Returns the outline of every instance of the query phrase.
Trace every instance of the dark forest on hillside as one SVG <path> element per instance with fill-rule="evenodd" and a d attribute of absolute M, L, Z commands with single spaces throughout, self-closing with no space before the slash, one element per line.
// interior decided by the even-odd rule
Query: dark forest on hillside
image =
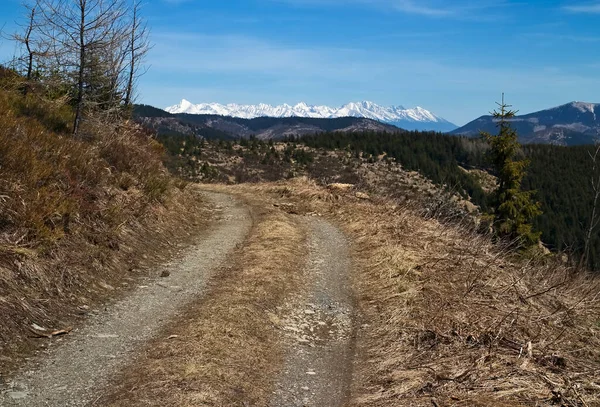
<path fill-rule="evenodd" d="M 484 161 L 485 143 L 476 140 L 459 137 L 449 137 L 440 133 L 411 131 L 402 133 L 378 133 L 374 132 L 340 133 L 327 133 L 301 138 L 297 141 L 313 148 L 340 149 L 348 149 L 356 153 L 362 152 L 375 157 L 384 153 L 393 158 L 407 169 L 421 172 L 435 183 L 444 184 L 465 196 L 471 196 L 474 202 L 483 208 L 487 207 L 484 192 L 474 178 L 459 168 L 459 166 L 474 167 L 480 166 Z"/>
<path fill-rule="evenodd" d="M 542 205 L 543 214 L 534 220 L 535 229 L 542 232 L 542 241 L 554 250 L 570 252 L 578 256 L 584 246 L 585 230 L 589 225 L 594 194 L 591 187 L 592 163 L 589 154 L 595 148 L 591 146 L 566 147 L 549 145 L 525 145 L 522 151 L 530 163 L 523 185 L 524 190 L 537 190 L 536 198 Z M 474 203 L 486 208 L 486 195 L 473 177 L 458 167 L 489 169 L 486 155 L 487 145 L 483 140 L 476 138 L 453 137 L 431 132 L 379 133 L 368 132 L 351 134 L 337 133 L 325 133 L 296 140 L 314 148 L 348 149 L 354 152 L 360 151 L 374 156 L 386 153 L 397 160 L 405 169 L 419 171 L 436 183 L 443 184 L 471 197 Z M 596 270 L 600 270 L 600 238 L 596 229 L 591 241 L 590 264 Z"/>

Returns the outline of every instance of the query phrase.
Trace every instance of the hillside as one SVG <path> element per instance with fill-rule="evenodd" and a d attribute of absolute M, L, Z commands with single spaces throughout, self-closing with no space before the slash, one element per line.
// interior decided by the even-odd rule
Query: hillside
<path fill-rule="evenodd" d="M 86 137 L 73 137 L 72 130 L 73 109 L 61 100 L 49 99 L 36 91 L 24 96 L 19 88 L 19 75 L 0 66 L 0 235 L 0 376 L 5 374 L 46 345 L 38 339 L 57 331 L 69 331 L 91 307 L 127 290 L 130 279 L 146 275 L 147 265 L 173 252 L 173 239 L 183 244 L 189 240 L 189 233 L 202 229 L 206 205 L 180 181 L 173 178 L 161 163 L 163 148 L 143 128 L 120 121 L 99 124 L 90 117 L 80 128 Z"/>
<path fill-rule="evenodd" d="M 371 119 L 348 117 L 335 118 L 331 119 L 295 117 L 284 117 L 280 118 L 262 117 L 251 119 L 237 118 L 217 115 L 177 114 L 171 114 L 149 106 L 136 106 L 135 111 L 136 120 L 144 126 L 154 130 L 160 135 L 178 134 L 187 136 L 192 135 L 212 139 L 234 140 L 243 137 L 247 138 L 252 136 L 264 140 L 272 139 L 276 140 L 291 136 L 314 134 L 329 131 L 356 132 L 372 130 L 393 132 L 400 131 L 396 126 L 381 123 Z"/>
<path fill-rule="evenodd" d="M 528 258 L 478 231 L 478 209 L 467 199 L 466 183 L 450 192 L 395 160 L 414 157 L 407 165 L 422 166 L 443 179 L 446 174 L 473 181 L 465 171 L 451 172 L 457 156 L 476 158 L 479 148 L 471 140 L 432 133 L 330 133 L 280 142 L 250 138 L 234 142 L 174 134 L 158 136 L 170 155 L 162 157 L 172 171 L 188 179 L 213 183 L 188 186 L 182 191 L 159 163 L 161 148 L 139 128 L 101 126 L 89 140 L 74 140 L 67 129 L 53 132 L 18 107 L 22 96 L 12 95 L 1 135 L 3 180 L 9 180 L 8 198 L 16 197 L 17 205 L 4 207 L 2 213 L 19 213 L 19 202 L 44 202 L 37 210 L 48 211 L 38 229 L 13 217 L 2 225 L 14 248 L 3 253 L 0 311 L 2 358 L 0 404 L 19 407 L 95 405 L 121 407 L 136 405 L 313 405 L 371 407 L 451 405 L 507 407 L 527 405 L 595 406 L 600 398 L 599 381 L 598 278 L 572 268 L 559 257 L 532 251 Z M 32 234 L 22 241 L 22 231 L 49 230 L 51 239 L 42 241 Z M 48 107 L 31 103 L 28 112 L 54 112 Z M 62 193 L 59 200 L 43 199 L 48 190 Z M 312 148 L 323 141 L 338 148 Z M 80 205 L 52 206 L 66 200 Z M 390 153 L 372 154 L 385 147 Z"/>
<path fill-rule="evenodd" d="M 594 144 L 600 136 L 600 104 L 577 102 L 567 104 L 545 110 L 524 115 L 520 115 L 511 120 L 511 124 L 518 133 L 521 144 L 550 144 L 571 146 L 572 145 Z M 472 137 L 478 137 L 481 131 L 493 133 L 497 130 L 492 116 L 487 115 L 479 118 L 458 129 L 451 131 L 450 134 Z"/>
<path fill-rule="evenodd" d="M 598 168 L 594 169 L 589 154 L 593 152 L 593 146 L 576 146 L 568 147 L 539 144 L 525 145 L 522 153 L 530 162 L 523 185 L 525 189 L 536 191 L 535 197 L 542 203 L 542 215 L 534 219 L 534 227 L 542 233 L 542 241 L 558 252 L 566 251 L 578 259 L 584 245 L 585 233 L 592 214 L 593 191 L 590 185 L 591 177 L 599 177 Z M 483 140 L 435 134 L 409 133 L 393 135 L 370 133 L 366 134 L 356 133 L 352 134 L 323 134 L 304 138 L 299 141 L 314 148 L 339 148 L 343 146 L 354 151 L 363 151 L 370 155 L 377 156 L 385 153 L 409 170 L 418 171 L 439 185 L 444 184 L 470 198 L 475 204 L 486 208 L 487 198 L 477 177 L 465 172 L 460 168 L 491 171 L 486 157 L 487 145 Z M 592 238 L 592 252 L 589 266 L 600 271 L 600 236 L 596 233 Z"/>

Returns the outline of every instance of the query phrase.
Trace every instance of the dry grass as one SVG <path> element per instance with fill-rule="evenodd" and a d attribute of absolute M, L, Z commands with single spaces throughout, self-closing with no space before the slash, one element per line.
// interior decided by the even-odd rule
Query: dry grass
<path fill-rule="evenodd" d="M 97 124 L 86 122 L 86 140 L 74 139 L 69 133 L 52 131 L 46 121 L 68 123 L 69 115 L 64 105 L 54 106 L 55 102 L 39 99 L 35 94 L 26 98 L 6 91 L 0 91 L 0 156 L 0 250 L 7 251 L 16 248 L 26 248 L 40 251 L 48 248 L 67 235 L 81 233 L 99 226 L 113 229 L 129 219 L 142 215 L 150 205 L 167 198 L 171 185 L 171 180 L 161 163 L 161 146 L 140 129 L 127 123 Z"/>
<path fill-rule="evenodd" d="M 596 277 L 577 273 L 550 257 L 523 258 L 460 225 L 423 217 L 416 211 L 383 199 L 369 202 L 361 201 L 348 194 L 336 194 L 305 179 L 285 183 L 236 187 L 281 200 L 296 202 L 296 210 L 323 213 L 337 220 L 353 239 L 355 261 L 361 270 L 355 283 L 362 315 L 352 406 L 600 406 L 600 284 Z"/>
<path fill-rule="evenodd" d="M 290 216 L 275 210 L 256 209 L 253 214 L 255 225 L 246 243 L 234 256 L 231 262 L 210 285 L 205 297 L 185 310 L 179 319 L 171 323 L 146 348 L 142 354 L 115 382 L 108 396 L 98 401 L 95 405 L 110 406 L 128 406 L 135 405 L 158 406 L 267 406 L 272 395 L 276 373 L 282 364 L 283 350 L 278 338 L 278 321 L 276 315 L 285 298 L 301 286 L 303 263 L 306 257 L 306 236 Z"/>
<path fill-rule="evenodd" d="M 125 123 L 115 123 L 98 126 L 86 123 L 86 139 L 73 139 L 67 131 L 70 120 L 70 109 L 59 101 L 48 101 L 32 93 L 26 98 L 9 90 L 0 90 L 0 228 L 0 374 L 5 374 L 43 343 L 38 339 L 31 339 L 30 324 L 59 329 L 71 325 L 83 311 L 79 307 L 89 307 L 113 294 L 128 281 L 124 279 L 140 275 L 143 256 L 150 262 L 174 247 L 173 241 L 188 237 L 190 232 L 201 227 L 204 212 L 196 194 L 174 188 L 174 182 L 161 164 L 161 149 L 144 131 Z"/>

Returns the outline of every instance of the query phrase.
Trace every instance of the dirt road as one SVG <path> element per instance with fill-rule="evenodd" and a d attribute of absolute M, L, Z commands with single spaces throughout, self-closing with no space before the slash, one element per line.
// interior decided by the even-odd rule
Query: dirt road
<path fill-rule="evenodd" d="M 103 387 L 115 373 L 130 361 L 138 348 L 156 333 L 161 326 L 175 316 L 180 308 L 203 293 L 206 283 L 235 247 L 243 241 L 251 226 L 249 211 L 230 196 L 213 193 L 205 193 L 206 198 L 214 204 L 217 210 L 215 214 L 218 220 L 208 235 L 189 251 L 186 256 L 165 267 L 169 277 L 153 279 L 141 285 L 124 299 L 90 318 L 85 326 L 77 329 L 66 339 L 64 344 L 57 346 L 27 365 L 17 377 L 5 385 L 0 397 L 0 406 L 81 406 L 94 401 L 98 396 L 95 390 Z M 157 270 L 157 276 L 164 270 Z"/>
<path fill-rule="evenodd" d="M 128 406 L 147 405 L 146 395 L 136 393 L 138 389 L 151 387 L 174 388 L 184 383 L 186 389 L 205 388 L 221 378 L 237 376 L 226 369 L 257 363 L 256 357 L 267 363 L 268 355 L 259 356 L 257 346 L 239 353 L 232 347 L 218 348 L 239 334 L 250 340 L 255 334 L 249 326 L 260 326 L 281 356 L 254 378 L 265 394 L 260 404 L 281 407 L 309 406 L 342 407 L 349 397 L 354 347 L 354 307 L 350 280 L 352 267 L 346 237 L 333 225 L 320 217 L 289 215 L 270 208 L 269 204 L 255 202 L 251 205 L 268 205 L 252 210 L 268 214 L 252 220 L 249 209 L 229 195 L 206 192 L 205 196 L 218 208 L 217 221 L 209 233 L 182 258 L 168 265 L 169 276 L 142 283 L 124 299 L 90 318 L 87 324 L 67 337 L 64 342 L 29 363 L 16 378 L 9 382 L 0 395 L 0 406 L 58 406 L 112 405 L 122 398 L 112 393 L 116 390 L 125 391 Z M 202 367 L 202 375 L 189 373 L 196 370 L 174 368 L 171 376 L 161 378 L 159 370 L 151 369 L 149 363 L 166 358 L 160 365 L 166 367 L 171 361 L 169 352 L 155 353 L 151 344 L 165 341 L 180 349 L 188 349 L 183 359 Z M 180 323 L 181 332 L 176 341 L 167 339 L 169 323 L 179 320 L 185 306 L 199 303 L 203 308 L 189 314 Z M 161 405 L 190 405 L 179 391 L 161 393 Z M 185 344 L 199 338 L 218 340 L 210 350 Z M 219 269 L 232 276 L 224 275 L 207 289 L 206 284 Z M 246 405 L 244 392 L 233 382 L 228 384 Z M 268 312 L 269 299 L 280 298 L 279 304 Z M 211 355 L 213 349 L 219 357 L 204 361 L 203 355 Z M 189 399 L 209 397 L 202 393 L 194 393 Z M 140 369 L 154 372 L 148 375 L 139 375 Z M 193 383 L 194 375 L 202 378 L 200 383 Z M 280 268 L 292 258 L 295 263 Z M 298 242 L 288 248 L 290 239 Z M 223 393 L 224 399 L 231 398 L 231 394 Z M 247 343 L 239 339 L 237 347 Z M 159 269 L 152 274 L 160 275 L 163 270 Z M 125 389 L 115 389 L 124 382 Z"/>
<path fill-rule="evenodd" d="M 292 299 L 284 319 L 284 330 L 287 334 L 288 352 L 283 374 L 278 383 L 272 407 L 295 407 L 312 406 L 341 407 L 348 398 L 352 370 L 353 342 L 353 308 L 350 281 L 351 264 L 346 239 L 336 227 L 324 220 L 310 217 L 307 221 L 310 235 L 310 248 L 307 277 L 308 289 L 305 295 Z"/>

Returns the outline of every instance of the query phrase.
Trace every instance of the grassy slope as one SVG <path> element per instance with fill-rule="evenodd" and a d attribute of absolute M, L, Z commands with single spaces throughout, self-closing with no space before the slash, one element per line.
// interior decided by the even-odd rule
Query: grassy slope
<path fill-rule="evenodd" d="M 304 138 L 304 142 L 317 148 L 310 148 L 308 154 L 301 154 L 308 148 L 300 143 L 272 144 L 256 141 L 243 141 L 242 145 L 229 142 L 204 142 L 198 139 L 165 136 L 160 139 L 170 153 L 167 165 L 171 170 L 185 177 L 206 182 L 248 182 L 271 181 L 305 174 L 324 182 L 359 182 L 356 169 L 382 161 L 390 163 L 392 157 L 402 168 L 419 172 L 437 184 L 447 184 L 459 193 L 465 188 L 471 195 L 470 201 L 481 206 L 485 201 L 485 196 L 494 186 L 493 182 L 480 168 L 486 168 L 485 144 L 481 141 L 431 134 L 388 135 L 375 133 L 353 134 L 340 134 L 336 133 Z M 594 153 L 592 146 L 565 147 L 546 145 L 528 145 L 523 148 L 525 155 L 531 162 L 523 183 L 524 190 L 536 190 L 535 198 L 541 202 L 543 214 L 533 220 L 534 228 L 542 233 L 542 240 L 553 251 L 567 253 L 578 263 L 583 248 L 592 210 L 593 192 L 590 181 L 599 176 L 598 167 L 594 172 L 590 153 Z M 589 267 L 600 271 L 600 233 L 592 236 L 590 247 Z"/>
<path fill-rule="evenodd" d="M 182 237 L 201 224 L 202 206 L 190 194 L 178 188 L 161 163 L 162 147 L 137 127 L 122 123 L 85 128 L 85 139 L 74 140 L 70 135 L 71 109 L 57 102 L 44 100 L 33 94 L 25 98 L 15 92 L 0 89 L 0 214 L 0 372 L 5 373 L 44 342 L 33 338 L 37 335 L 30 330 L 32 323 L 50 330 L 66 328 L 90 307 L 127 285 L 126 279 L 141 274 L 145 257 L 150 262 L 173 246 L 171 241 Z"/>
<path fill-rule="evenodd" d="M 297 204 L 297 211 L 318 212 L 336 220 L 354 242 L 354 259 L 358 269 L 355 276 L 355 287 L 361 312 L 358 330 L 358 347 L 352 406 L 533 406 L 561 404 L 567 406 L 600 405 L 600 302 L 597 295 L 600 285 L 597 277 L 579 274 L 547 257 L 521 259 L 483 236 L 474 234 L 467 227 L 430 218 L 422 212 L 392 200 L 376 198 L 372 201 L 357 199 L 352 192 L 331 191 L 301 178 L 290 182 L 243 187 L 257 194 L 279 200 L 283 197 Z"/>
<path fill-rule="evenodd" d="M 359 334 L 359 350 L 352 406 L 523 406 L 558 405 L 573 406 L 600 405 L 600 330 L 599 282 L 597 277 L 579 274 L 553 257 L 521 258 L 455 222 L 462 215 L 433 188 L 426 187 L 426 180 L 415 177 L 387 159 L 362 159 L 343 151 L 312 151 L 309 159 L 303 155 L 293 158 L 295 149 L 286 154 L 284 145 L 265 146 L 250 142 L 245 146 L 208 143 L 195 150 L 190 144 L 182 152 L 180 165 L 189 159 L 183 173 L 205 180 L 218 179 L 243 185 L 232 187 L 277 202 L 283 199 L 297 202 L 296 210 L 322 213 L 336 220 L 354 240 L 354 258 L 360 269 L 355 287 L 359 295 L 363 321 Z M 341 193 L 322 188 L 330 182 L 349 182 L 378 197 L 374 202 L 357 200 L 352 193 Z M 264 180 L 272 181 L 305 173 L 318 183 L 295 180 L 263 185 Z M 438 215 L 454 217 L 451 223 L 437 221 Z M 205 162 L 210 164 L 207 171 L 193 171 L 205 167 Z M 442 205 L 431 205 L 440 197 Z"/>

